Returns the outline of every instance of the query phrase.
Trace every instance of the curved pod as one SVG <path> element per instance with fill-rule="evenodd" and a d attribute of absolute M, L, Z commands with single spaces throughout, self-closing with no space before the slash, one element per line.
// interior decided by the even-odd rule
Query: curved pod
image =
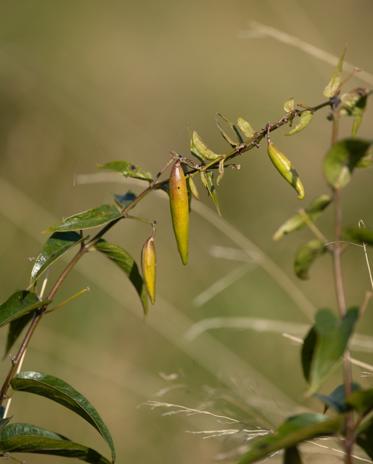
<path fill-rule="evenodd" d="M 141 260 L 143 276 L 148 294 L 152 304 L 156 303 L 155 302 L 156 286 L 156 256 L 155 241 L 153 235 L 146 240 L 143 246 Z"/>

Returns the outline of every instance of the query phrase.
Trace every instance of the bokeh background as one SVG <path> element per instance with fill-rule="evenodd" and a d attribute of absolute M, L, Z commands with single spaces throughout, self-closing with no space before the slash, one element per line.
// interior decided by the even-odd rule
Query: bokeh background
<path fill-rule="evenodd" d="M 373 74 L 371 55 L 373 4 L 368 0 L 300 0 L 162 1 L 0 1 L 0 293 L 3 301 L 17 288 L 27 287 L 32 261 L 46 237 L 42 231 L 62 217 L 112 200 L 112 194 L 139 189 L 117 176 L 104 183 L 79 175 L 96 173 L 96 164 L 116 159 L 129 160 L 155 173 L 168 160 L 170 149 L 187 155 L 191 131 L 195 128 L 216 151 L 226 149 L 213 122 L 216 111 L 231 118 L 246 117 L 256 129 L 281 116 L 283 102 L 292 96 L 299 102 L 312 105 L 323 101 L 322 92 L 334 68 L 329 64 L 280 39 L 284 36 L 254 34 L 252 21 L 277 29 L 336 56 L 348 45 L 347 61 Z M 43 371 L 66 379 L 92 401 L 113 431 L 120 462 L 179 463 L 233 461 L 249 437 L 242 429 L 269 428 L 297 409 L 321 406 L 303 396 L 305 388 L 298 362 L 300 346 L 283 336 L 283 332 L 302 337 L 317 307 L 335 307 L 331 266 L 327 256 L 314 265 L 310 281 L 300 283 L 292 274 L 293 251 L 311 235 L 303 231 L 274 244 L 272 232 L 300 205 L 293 192 L 273 170 L 262 147 L 240 158 L 241 170 L 227 171 L 219 191 L 223 219 L 218 218 L 205 196 L 191 219 L 190 266 L 181 266 L 173 237 L 166 197 L 154 195 L 139 205 L 138 214 L 158 221 L 158 301 L 145 321 L 132 286 L 115 266 L 92 253 L 73 272 L 59 296 L 60 300 L 89 285 L 89 293 L 45 319 L 34 338 L 24 368 Z M 292 159 L 302 176 L 308 199 L 327 190 L 319 167 L 330 142 L 330 125 L 321 111 L 305 132 L 289 139 L 279 130 L 272 138 Z M 10 411 L 17 421 L 29 421 L 56 431 L 108 454 L 105 446 L 86 423 L 48 401 L 18 393 Z M 343 194 L 345 223 L 353 225 L 361 218 L 372 227 L 372 171 L 359 172 Z M 346 284 L 349 304 L 360 304 L 370 284 L 361 249 L 353 246 L 344 257 Z M 110 233 L 110 239 L 125 246 L 136 258 L 150 229 L 142 223 L 126 221 Z M 353 356 L 364 362 L 372 362 L 372 306 L 357 329 L 361 336 L 354 345 Z M 337 461 L 336 453 L 309 446 L 306 462 L 332 462 Z M 63 457 L 23 456 L 29 464 L 67 462 Z M 372 110 L 367 110 L 360 135 L 372 137 Z M 319 223 L 326 235 L 332 237 L 332 210 Z M 353 372 L 363 385 L 372 384 L 372 378 L 360 367 Z M 207 411 L 230 419 L 183 412 L 182 407 Z M 370 86 L 355 77 L 349 86 Z M 10 360 L 3 360 L 1 370 L 3 376 Z M 350 121 L 342 126 L 342 134 L 348 134 Z M 335 385 L 336 377 L 325 386 L 325 392 Z M 49 275 L 51 282 L 62 265 Z M 179 405 L 150 407 L 162 403 Z"/>

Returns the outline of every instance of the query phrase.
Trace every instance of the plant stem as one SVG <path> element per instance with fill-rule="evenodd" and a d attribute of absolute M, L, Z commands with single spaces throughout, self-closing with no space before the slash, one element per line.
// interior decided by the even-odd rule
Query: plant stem
<path fill-rule="evenodd" d="M 343 250 L 341 246 L 342 228 L 342 215 L 341 196 L 340 189 L 334 187 L 333 192 L 335 215 L 335 242 L 333 248 L 333 264 L 335 288 L 337 302 L 337 306 L 340 318 L 344 317 L 346 313 L 346 302 L 343 279 L 341 257 Z M 347 413 L 345 423 L 345 438 L 344 442 L 345 456 L 345 464 L 353 464 L 353 460 L 352 456 L 354 441 L 354 419 L 352 413 Z M 343 360 L 343 374 L 344 392 L 346 399 L 352 392 L 352 373 L 350 355 L 349 350 L 346 350 Z M 338 121 L 336 113 L 334 111 L 333 118 L 331 144 L 333 145 L 337 142 L 338 136 Z"/>
<path fill-rule="evenodd" d="M 172 153 L 172 157 L 157 175 L 154 181 L 149 184 L 127 207 L 123 208 L 121 217 L 112 221 L 101 228 L 94 237 L 84 244 L 81 247 L 59 276 L 51 289 L 47 298 L 47 303 L 35 313 L 28 327 L 18 350 L 12 361 L 11 366 L 0 390 L 0 405 L 3 405 L 7 397 L 9 388 L 13 377 L 17 374 L 17 370 L 26 352 L 35 331 L 49 305 L 53 300 L 67 277 L 81 258 L 113 227 L 121 220 L 126 218 L 128 212 L 134 208 L 149 193 L 154 190 L 161 189 L 164 184 L 169 181 L 158 181 L 160 176 L 175 158 L 175 153 Z M 312 110 L 310 111 L 315 112 L 327 107 L 331 106 L 331 101 L 327 100 L 313 107 L 310 107 L 303 110 L 296 109 L 292 112 L 285 115 L 275 122 L 268 124 L 263 128 L 255 133 L 254 137 L 247 142 L 239 145 L 230 153 L 226 156 L 226 160 L 234 158 L 254 148 L 258 147 L 263 138 L 270 132 L 274 131 L 287 124 L 296 117 L 298 117 L 305 111 Z M 192 167 L 188 175 L 207 168 L 203 165 L 197 165 L 186 158 L 180 157 L 185 164 Z M 216 169 L 221 159 L 219 159 L 208 164 L 208 169 Z"/>

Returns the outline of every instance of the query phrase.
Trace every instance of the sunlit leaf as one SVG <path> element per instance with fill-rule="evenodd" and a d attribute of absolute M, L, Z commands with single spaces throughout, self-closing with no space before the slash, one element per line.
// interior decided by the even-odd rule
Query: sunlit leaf
<path fill-rule="evenodd" d="M 274 433 L 267 436 L 250 441 L 251 445 L 249 451 L 242 456 L 238 464 L 248 464 L 256 462 L 280 450 L 294 447 L 300 443 L 321 436 L 330 436 L 338 433 L 343 423 L 343 416 L 338 416 L 331 418 L 321 414 L 308 413 L 304 413 L 299 415 L 288 418 Z"/>
<path fill-rule="evenodd" d="M 115 205 L 104 204 L 99 207 L 87 210 L 63 219 L 63 223 L 58 226 L 50 228 L 53 230 L 61 232 L 83 230 L 98 227 L 108 223 L 121 217 L 121 213 L 117 206 Z"/>
<path fill-rule="evenodd" d="M 50 236 L 43 246 L 42 250 L 35 260 L 31 273 L 31 280 L 33 282 L 57 260 L 64 255 L 67 251 L 80 242 L 83 238 L 78 232 L 56 232 Z"/>
<path fill-rule="evenodd" d="M 300 229 L 306 226 L 307 222 L 307 218 L 304 214 L 296 213 L 281 225 L 277 230 L 273 236 L 273 240 L 278 240 L 282 238 L 286 235 L 292 232 Z M 332 200 L 332 198 L 328 195 L 324 194 L 314 199 L 310 204 L 305 210 L 306 214 L 311 221 L 315 221 L 320 214 L 324 210 L 328 207 Z"/>
<path fill-rule="evenodd" d="M 39 299 L 35 293 L 25 290 L 17 291 L 9 297 L 7 301 L 0 305 L 0 327 L 20 318 L 33 311 L 45 305 L 45 302 L 39 300 Z"/>
<path fill-rule="evenodd" d="M 219 158 L 223 155 L 220 155 L 214 152 L 206 146 L 206 145 L 202 140 L 196 131 L 193 131 L 191 140 L 190 145 L 190 150 L 192 154 L 202 161 L 207 160 L 214 160 Z"/>
<path fill-rule="evenodd" d="M 20 423 L 10 423 L 0 430 L 0 452 L 5 453 L 31 453 L 51 455 L 75 458 L 93 464 L 110 464 L 110 461 L 94 450 L 80 444 L 71 441 L 65 437 L 56 433 L 47 430 L 30 424 Z"/>
<path fill-rule="evenodd" d="M 297 447 L 290 447 L 285 449 L 284 455 L 283 464 L 302 464 L 302 461 L 300 453 Z"/>
<path fill-rule="evenodd" d="M 348 138 L 338 142 L 332 146 L 325 156 L 323 168 L 325 176 L 331 186 L 338 189 L 346 186 L 350 182 L 352 173 L 359 163 L 366 155 L 371 143 L 370 141 L 353 138 Z"/>
<path fill-rule="evenodd" d="M 311 121 L 313 117 L 313 115 L 312 111 L 304 111 L 300 116 L 298 123 L 285 135 L 289 136 L 293 135 L 301 131 L 308 126 Z"/>
<path fill-rule="evenodd" d="M 291 98 L 284 102 L 283 108 L 285 112 L 289 113 L 293 111 L 294 111 L 295 107 L 295 102 L 294 98 Z"/>
<path fill-rule="evenodd" d="M 309 395 L 314 394 L 325 380 L 339 363 L 346 349 L 359 315 L 359 310 L 356 308 L 349 308 L 342 319 L 338 319 L 336 315 L 331 311 L 327 309 L 318 310 L 315 320 L 316 344 L 312 360 L 309 379 L 310 385 L 308 392 Z"/>
<path fill-rule="evenodd" d="M 124 271 L 135 288 L 140 298 L 143 308 L 145 314 L 147 314 L 148 308 L 148 304 L 146 288 L 136 263 L 129 253 L 120 246 L 106 241 L 103 239 L 96 243 L 95 248 L 102 253 L 117 265 L 121 269 Z"/>
<path fill-rule="evenodd" d="M 115 459 L 115 450 L 113 440 L 107 427 L 98 413 L 91 403 L 80 393 L 71 386 L 62 380 L 53 376 L 39 372 L 26 371 L 20 373 L 13 379 L 11 383 L 13 390 L 31 393 L 47 398 L 71 410 L 83 418 L 95 428 L 109 445 L 112 455 L 113 462 Z"/>
<path fill-rule="evenodd" d="M 143 180 L 150 181 L 154 180 L 152 174 L 138 167 L 133 164 L 126 161 L 111 161 L 111 162 L 100 164 L 97 167 L 101 169 L 107 170 L 120 173 L 125 177 L 129 177 L 138 179 Z"/>
<path fill-rule="evenodd" d="M 295 256 L 294 265 L 294 271 L 297 276 L 298 277 L 303 280 L 307 280 L 309 277 L 309 271 L 311 267 L 317 258 L 318 257 L 324 254 L 327 250 L 325 243 L 317 239 L 313 239 L 300 247 L 297 251 Z"/>
<path fill-rule="evenodd" d="M 339 59 L 336 67 L 329 82 L 325 88 L 323 92 L 323 95 L 328 98 L 331 98 L 338 94 L 342 81 L 342 76 L 344 59 L 346 51 L 346 47 L 342 53 Z"/>
<path fill-rule="evenodd" d="M 250 123 L 241 117 L 239 117 L 237 121 L 237 125 L 242 134 L 248 139 L 250 139 L 255 135 L 255 131 L 252 127 Z"/>
<path fill-rule="evenodd" d="M 200 174 L 202 184 L 204 185 L 207 190 L 209 196 L 212 200 L 214 204 L 219 215 L 221 215 L 221 214 L 217 193 L 216 188 L 214 182 L 213 173 L 210 171 L 201 171 Z"/>

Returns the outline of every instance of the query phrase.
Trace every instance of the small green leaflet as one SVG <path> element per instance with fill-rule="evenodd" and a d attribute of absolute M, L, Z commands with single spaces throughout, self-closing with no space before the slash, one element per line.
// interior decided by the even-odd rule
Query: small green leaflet
<path fill-rule="evenodd" d="M 339 363 L 346 349 L 359 315 L 359 310 L 356 308 L 349 308 L 342 320 L 338 319 L 334 313 L 327 309 L 319 310 L 316 316 L 313 330 L 315 335 L 312 339 L 315 344 L 312 350 L 308 345 L 308 352 L 312 352 L 312 358 L 310 362 L 309 376 L 308 379 L 310 386 L 309 385 L 308 395 L 315 394 L 321 385 Z M 302 363 L 304 360 L 302 353 Z"/>
<path fill-rule="evenodd" d="M 355 168 L 358 167 L 359 163 L 367 154 L 368 150 L 371 145 L 371 142 L 366 140 L 354 138 L 346 138 L 333 145 L 327 153 L 324 160 L 323 168 L 326 179 L 331 186 L 338 189 L 346 186 L 350 182 L 352 173 Z"/>
<path fill-rule="evenodd" d="M 63 223 L 58 226 L 50 228 L 52 230 L 61 232 L 82 230 L 99 227 L 112 221 L 120 219 L 122 215 L 120 211 L 116 205 L 105 204 L 96 208 L 90 209 L 71 216 L 63 219 Z"/>
<path fill-rule="evenodd" d="M 47 303 L 44 301 L 40 301 L 36 294 L 32 292 L 25 290 L 17 291 L 9 297 L 7 301 L 0 305 L 0 327 L 5 325 L 45 305 Z"/>
<path fill-rule="evenodd" d="M 108 170 L 120 173 L 125 177 L 129 177 L 147 181 L 152 182 L 153 178 L 152 174 L 148 172 L 141 169 L 133 164 L 126 161 L 111 161 L 111 162 L 100 164 L 97 167 L 100 169 Z"/>
<path fill-rule="evenodd" d="M 286 113 L 291 113 L 295 108 L 295 102 L 294 98 L 291 98 L 284 102 L 283 108 Z"/>
<path fill-rule="evenodd" d="M 216 124 L 223 138 L 234 148 L 238 146 L 243 141 L 239 137 L 238 130 L 232 122 L 223 115 L 217 112 L 216 117 Z"/>
<path fill-rule="evenodd" d="M 210 171 L 200 171 L 200 176 L 202 184 L 204 185 L 207 190 L 209 196 L 212 200 L 214 204 L 219 215 L 221 216 L 221 212 L 218 198 L 216 188 L 214 182 L 213 173 Z"/>
<path fill-rule="evenodd" d="M 301 113 L 298 123 L 287 133 L 284 135 L 290 136 L 295 134 L 301 131 L 309 125 L 313 117 L 312 111 L 308 111 L 308 110 Z"/>
<path fill-rule="evenodd" d="M 343 70 L 344 58 L 346 53 L 346 49 L 345 47 L 338 61 L 337 65 L 329 82 L 325 88 L 323 92 L 323 95 L 328 98 L 331 98 L 337 95 L 340 89 L 340 88 L 342 81 L 342 74 Z"/>
<path fill-rule="evenodd" d="M 295 256 L 294 265 L 294 271 L 298 278 L 306 281 L 309 277 L 309 271 L 316 258 L 324 254 L 327 250 L 325 243 L 317 239 L 313 239 L 300 247 L 297 251 Z"/>
<path fill-rule="evenodd" d="M 363 243 L 370 246 L 373 246 L 373 231 L 369 229 L 365 228 L 348 228 L 343 232 L 343 237 L 345 240 L 352 241 L 360 243 Z"/>
<path fill-rule="evenodd" d="M 237 126 L 241 132 L 247 139 L 251 139 L 255 134 L 255 131 L 250 124 L 250 123 L 241 117 L 239 117 L 237 121 Z"/>
<path fill-rule="evenodd" d="M 0 430 L 0 452 L 5 453 L 31 453 L 51 455 L 75 458 L 93 464 L 111 464 L 111 462 L 94 450 L 83 445 L 73 442 L 59 434 L 47 430 L 30 424 L 22 423 L 10 423 Z"/>
<path fill-rule="evenodd" d="M 341 115 L 345 115 L 353 117 L 353 121 L 351 135 L 356 136 L 359 128 L 361 124 L 364 112 L 366 108 L 367 100 L 367 96 L 365 90 L 359 88 L 344 94 L 341 97 L 342 106 L 340 111 Z"/>
<path fill-rule="evenodd" d="M 358 429 L 358 432 L 356 440 L 357 444 L 364 450 L 369 457 L 373 460 L 373 416 L 369 416 L 366 420 L 361 423 Z"/>
<path fill-rule="evenodd" d="M 278 240 L 282 238 L 286 235 L 292 232 L 302 228 L 306 226 L 307 222 L 307 215 L 310 221 L 315 221 L 320 214 L 324 210 L 328 207 L 332 200 L 332 198 L 328 195 L 324 194 L 312 200 L 309 206 L 304 210 L 305 214 L 297 213 L 291 217 L 280 226 L 277 230 L 273 236 L 273 240 Z"/>
<path fill-rule="evenodd" d="M 143 308 L 144 314 L 147 314 L 148 310 L 148 304 L 146 288 L 138 267 L 135 261 L 128 252 L 118 245 L 106 241 L 103 239 L 96 243 L 95 248 L 106 256 L 112 261 L 121 269 L 124 271 L 135 288 L 140 298 Z"/>
<path fill-rule="evenodd" d="M 112 460 L 115 461 L 115 450 L 113 440 L 107 427 L 100 416 L 97 411 L 85 397 L 71 386 L 59 378 L 39 372 L 26 371 L 20 373 L 13 379 L 11 383 L 13 390 L 31 393 L 47 398 L 71 410 L 83 418 L 95 428 L 105 440 L 109 446 L 112 454 Z"/>
<path fill-rule="evenodd" d="M 249 451 L 242 456 L 238 464 L 251 464 L 271 455 L 277 451 L 284 449 L 291 448 L 305 441 L 322 436 L 330 436 L 336 434 L 343 424 L 343 416 L 338 416 L 331 418 L 321 414 L 309 413 L 304 413 L 289 418 L 272 434 L 252 441 Z"/>
<path fill-rule="evenodd" d="M 208 160 L 212 161 L 221 157 L 222 155 L 217 154 L 207 147 L 200 137 L 196 131 L 193 131 L 191 140 L 190 145 L 190 150 L 193 155 L 197 157 L 200 161 Z"/>
<path fill-rule="evenodd" d="M 51 235 L 45 243 L 40 253 L 37 257 L 31 272 L 31 282 L 34 282 L 44 272 L 58 259 L 66 253 L 71 248 L 79 243 L 83 238 L 78 232 L 56 232 L 52 235 Z"/>

